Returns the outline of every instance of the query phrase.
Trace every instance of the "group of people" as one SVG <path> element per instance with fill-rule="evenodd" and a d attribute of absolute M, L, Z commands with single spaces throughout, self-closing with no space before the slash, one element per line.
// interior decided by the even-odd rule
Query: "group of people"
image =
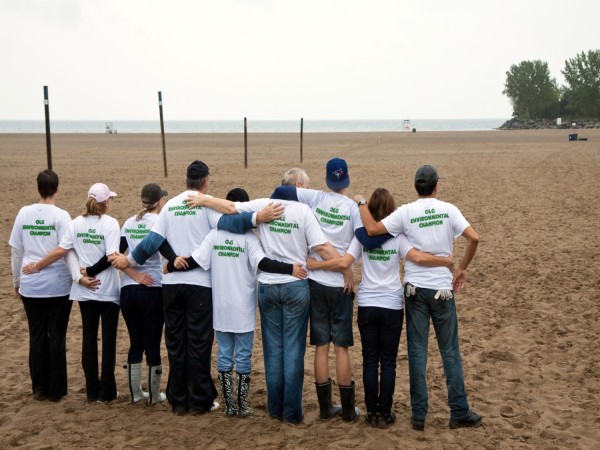
<path fill-rule="evenodd" d="M 132 401 L 136 403 L 146 398 L 148 404 L 160 403 L 167 398 L 160 391 L 162 368 L 160 349 L 163 327 L 161 284 L 162 273 L 161 262 L 158 255 L 142 270 L 127 269 L 121 277 L 108 261 L 108 255 L 134 248 L 153 226 L 163 205 L 167 192 L 155 184 L 147 184 L 141 191 L 142 211 L 126 221 L 121 230 L 117 221 L 108 214 L 116 193 L 100 182 L 92 185 L 88 192 L 84 213 L 73 220 L 68 213 L 55 205 L 59 189 L 59 179 L 55 172 L 46 169 L 38 174 L 37 181 L 40 202 L 23 207 L 18 213 L 11 235 L 13 281 L 17 297 L 21 298 L 27 315 L 30 339 L 29 360 L 33 397 L 37 400 L 59 401 L 67 392 L 66 335 L 72 301 L 78 301 L 83 333 L 81 359 L 85 377 L 87 400 L 111 402 L 118 396 L 115 376 L 116 342 L 119 316 L 122 311 L 130 337 L 128 357 L 128 380 Z M 142 391 L 142 360 L 146 354 L 148 392 Z M 101 323 L 102 329 L 102 359 L 99 371 L 98 356 L 98 332 Z"/>
<path fill-rule="evenodd" d="M 362 280 L 357 290 L 358 322 L 362 347 L 366 424 L 384 429 L 396 422 L 393 404 L 399 343 L 406 309 L 406 320 L 413 429 L 424 430 L 428 407 L 426 372 L 429 326 L 433 322 L 446 376 L 451 428 L 479 426 L 482 416 L 470 409 L 466 396 L 459 344 L 454 293 L 461 290 L 480 238 L 455 206 L 436 199 L 439 178 L 436 170 L 428 164 L 417 169 L 414 185 L 419 199 L 397 209 L 391 193 L 383 188 L 375 189 L 368 202 L 360 195 L 348 198 L 350 179 L 346 160 L 334 157 L 326 164 L 325 179 L 329 192 L 310 189 L 307 173 L 297 168 L 287 171 L 270 198 L 250 200 L 246 191 L 236 187 L 223 200 L 208 195 L 210 172 L 204 161 L 192 161 L 186 172 L 186 190 L 164 203 L 167 193 L 154 183 L 141 190 L 144 211 L 128 220 L 122 228 L 120 246 L 116 220 L 105 215 L 114 193 L 104 185 L 93 185 L 88 194 L 87 214 L 70 222 L 68 214 L 53 206 L 58 185 L 48 190 L 40 181 L 52 171 L 43 171 L 38 178 L 41 203 L 21 209 L 11 236 L 15 287 L 25 306 L 30 327 L 30 368 L 34 398 L 60 399 L 66 392 L 65 332 L 72 298 L 80 303 L 84 333 L 82 355 L 88 399 L 111 401 L 116 395 L 114 368 L 119 299 L 131 340 L 128 362 L 132 402 L 147 398 L 150 404 L 166 399 L 159 391 L 161 368 L 159 348 L 163 324 L 170 368 L 166 396 L 175 414 L 200 414 L 218 409 L 217 392 L 211 374 L 211 350 L 216 330 L 218 378 L 226 415 L 252 416 L 248 398 L 257 304 L 260 313 L 269 416 L 294 425 L 303 419 L 302 399 L 306 337 L 310 325 L 310 344 L 315 346 L 314 375 L 320 419 L 326 420 L 339 415 L 344 421 L 353 422 L 362 414 L 356 404 L 349 349 L 353 344 L 354 287 L 352 265 L 362 258 Z M 335 373 L 341 405 L 333 403 L 329 359 L 332 342 L 335 356 Z M 46 281 L 51 270 L 60 271 L 64 286 L 49 296 Z M 96 337 L 101 316 L 103 329 L 102 375 L 98 381 Z M 467 239 L 464 254 L 455 271 L 452 244 L 460 235 Z M 140 383 L 143 352 L 149 367 L 149 393 L 143 392 Z M 47 299 L 64 305 L 63 319 L 50 318 Z M 50 231 L 42 246 L 36 230 Z M 404 260 L 404 282 L 400 280 L 399 263 Z M 119 295 L 117 268 L 123 271 Z M 42 218 L 43 204 L 52 206 Z M 167 261 L 161 269 L 159 251 Z M 49 359 L 61 367 L 48 368 Z"/>

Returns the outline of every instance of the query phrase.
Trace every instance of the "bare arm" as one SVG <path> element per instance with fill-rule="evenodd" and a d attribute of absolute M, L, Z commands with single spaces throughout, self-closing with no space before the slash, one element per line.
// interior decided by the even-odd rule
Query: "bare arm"
<path fill-rule="evenodd" d="M 467 275 L 467 269 L 472 260 L 473 259 L 477 249 L 479 241 L 479 236 L 470 225 L 463 231 L 462 235 L 467 241 L 463 257 L 459 265 L 454 274 L 453 283 L 453 287 L 456 292 L 459 292 L 464 286 Z"/>
<path fill-rule="evenodd" d="M 446 257 L 441 257 L 437 256 L 411 248 L 406 255 L 405 259 L 406 259 L 418 265 L 430 267 L 440 267 L 438 266 L 447 267 L 452 269 L 454 265 L 454 259 L 452 256 Z"/>
<path fill-rule="evenodd" d="M 369 236 L 373 236 L 380 235 L 388 233 L 388 231 L 381 221 L 377 223 L 373 218 L 366 204 L 359 206 L 359 210 L 363 224 Z M 360 195 L 356 195 L 352 198 L 358 202 L 365 199 Z"/>
<path fill-rule="evenodd" d="M 63 257 L 67 254 L 68 250 L 58 246 L 43 258 L 39 261 L 30 263 L 23 267 L 23 274 L 30 274 L 38 272 L 47 266 L 57 261 Z"/>
<path fill-rule="evenodd" d="M 237 212 L 234 202 L 224 199 L 217 198 L 205 195 L 201 193 L 197 193 L 196 195 L 192 195 L 188 196 L 187 200 L 187 204 L 188 208 L 199 207 L 207 207 L 215 210 L 223 214 L 236 214 Z"/>
<path fill-rule="evenodd" d="M 316 246 L 312 248 L 324 261 L 341 257 L 335 248 L 328 242 L 327 243 Z M 353 278 L 353 274 L 352 270 L 349 266 L 341 270 L 343 274 L 344 278 L 344 291 L 348 293 L 352 292 L 354 287 Z"/>
<path fill-rule="evenodd" d="M 342 256 L 334 258 L 324 261 L 319 261 L 313 258 L 308 258 L 306 266 L 310 270 L 328 270 L 333 271 L 342 272 L 350 267 L 354 263 L 355 259 L 351 254 L 347 253 Z"/>

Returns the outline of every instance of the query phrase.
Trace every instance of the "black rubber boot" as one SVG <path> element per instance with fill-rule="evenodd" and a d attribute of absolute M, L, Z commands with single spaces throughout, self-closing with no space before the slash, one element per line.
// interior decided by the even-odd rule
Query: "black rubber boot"
<path fill-rule="evenodd" d="M 339 386 L 342 406 L 342 417 L 343 421 L 350 422 L 356 420 L 360 415 L 360 411 L 355 405 L 355 383 L 353 380 L 350 386 Z"/>
<path fill-rule="evenodd" d="M 341 413 L 342 409 L 341 405 L 333 405 L 332 400 L 332 381 L 330 378 L 327 383 L 323 383 L 321 384 L 315 383 L 320 410 L 319 418 L 324 420 L 329 419 Z"/>

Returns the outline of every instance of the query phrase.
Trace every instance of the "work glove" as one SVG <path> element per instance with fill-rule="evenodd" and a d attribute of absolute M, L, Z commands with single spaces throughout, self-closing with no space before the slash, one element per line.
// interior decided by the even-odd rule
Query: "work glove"
<path fill-rule="evenodd" d="M 407 283 L 406 286 L 406 297 L 408 297 L 416 295 L 416 287 L 413 285 L 409 283 Z"/>
<path fill-rule="evenodd" d="M 437 291 L 434 297 L 437 301 L 437 299 L 446 300 L 446 301 L 451 299 L 452 297 L 452 291 L 448 289 L 442 289 Z"/>

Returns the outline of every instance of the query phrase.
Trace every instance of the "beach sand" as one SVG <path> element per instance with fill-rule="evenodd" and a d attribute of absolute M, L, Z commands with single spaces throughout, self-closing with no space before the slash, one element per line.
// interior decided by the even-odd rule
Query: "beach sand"
<path fill-rule="evenodd" d="M 167 135 L 168 179 L 163 177 L 161 135 L 52 135 L 53 167 L 62 180 L 57 205 L 77 216 L 83 209 L 88 188 L 94 182 L 105 182 L 119 195 L 110 214 L 121 223 L 139 210 L 139 191 L 146 182 L 157 181 L 173 195 L 183 190 L 185 169 L 193 159 L 202 159 L 211 167 L 210 193 L 222 197 L 231 187 L 245 187 L 252 198 L 269 196 L 286 169 L 299 165 L 308 171 L 312 188 L 324 189 L 324 164 L 330 157 L 339 156 L 348 160 L 352 192 L 368 196 L 376 187 L 388 187 L 399 204 L 414 200 L 413 176 L 417 167 L 425 162 L 436 166 L 441 176 L 438 198 L 456 204 L 482 238 L 464 291 L 457 295 L 460 340 L 467 391 L 472 408 L 485 416 L 481 428 L 450 430 L 443 370 L 432 329 L 428 370 L 430 409 L 425 432 L 411 430 L 405 329 L 401 337 L 394 404 L 398 423 L 386 430 L 368 428 L 362 419 L 350 425 L 337 418 L 327 422 L 320 421 L 313 379 L 313 349 L 308 347 L 305 361 L 304 422 L 294 427 L 268 418 L 260 328 L 256 331 L 250 396 L 255 418 L 224 418 L 222 411 L 199 416 L 174 416 L 167 403 L 150 407 L 128 403 L 125 364 L 128 339 L 124 321 L 120 319 L 116 373 L 121 397 L 110 404 L 86 404 L 80 354 L 81 322 L 77 304 L 72 311 L 68 334 L 69 395 L 58 404 L 32 400 L 28 367 L 28 330 L 22 303 L 15 298 L 11 282 L 9 235 L 19 207 L 37 201 L 35 177 L 46 165 L 45 135 L 0 135 L 0 190 L 2 197 L 0 236 L 3 243 L 0 264 L 0 448 L 212 448 L 503 448 L 597 448 L 600 441 L 600 327 L 599 318 L 600 181 L 600 130 L 585 130 L 586 142 L 568 142 L 566 130 L 527 131 L 305 134 L 302 165 L 297 134 L 252 134 L 248 141 L 248 168 L 244 168 L 243 134 Z M 358 406 L 364 411 L 360 337 L 355 324 L 355 345 L 351 350 Z M 455 258 L 462 256 L 463 239 L 456 241 Z M 165 373 L 170 369 L 163 346 Z M 340 401 L 337 386 L 333 401 Z"/>

